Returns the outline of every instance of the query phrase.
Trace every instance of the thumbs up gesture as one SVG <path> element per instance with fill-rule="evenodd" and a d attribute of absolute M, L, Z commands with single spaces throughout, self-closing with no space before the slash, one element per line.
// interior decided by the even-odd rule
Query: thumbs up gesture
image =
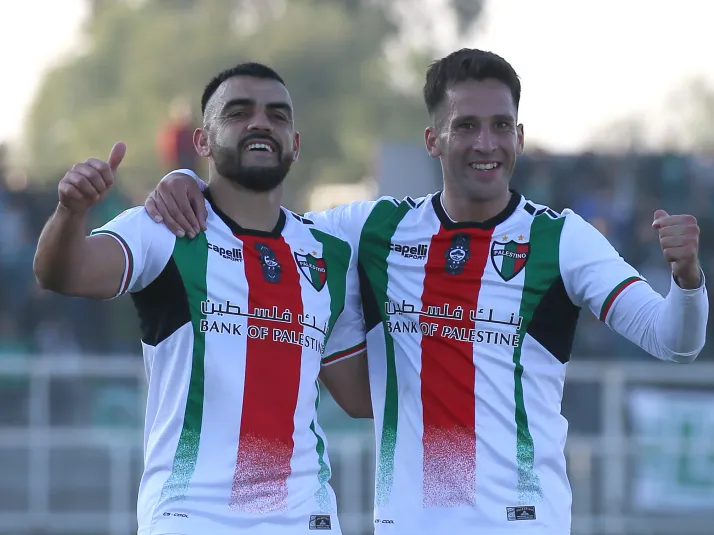
<path fill-rule="evenodd" d="M 94 205 L 101 201 L 114 183 L 116 172 L 126 153 L 126 145 L 119 141 L 112 148 L 107 161 L 91 158 L 82 163 L 75 164 L 70 171 L 65 174 L 58 186 L 59 202 L 66 209 L 78 215 L 84 214 Z"/>
<path fill-rule="evenodd" d="M 673 273 L 681 288 L 698 288 L 701 282 L 700 275 L 700 267 L 698 257 L 698 246 L 700 230 L 695 217 L 690 215 L 669 215 L 665 210 L 657 210 L 654 215 L 653 227 L 658 230 L 660 243 L 664 257 L 671 264 Z"/>

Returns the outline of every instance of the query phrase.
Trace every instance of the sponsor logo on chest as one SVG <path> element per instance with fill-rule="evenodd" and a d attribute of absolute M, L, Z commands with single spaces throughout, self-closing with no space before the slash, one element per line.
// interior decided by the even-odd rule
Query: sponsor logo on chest
<path fill-rule="evenodd" d="M 411 245 L 395 243 L 390 242 L 390 250 L 399 254 L 405 258 L 421 260 L 426 259 L 428 252 L 428 245 L 424 244 Z"/>
<path fill-rule="evenodd" d="M 215 244 L 209 242 L 208 247 L 209 251 L 219 254 L 223 258 L 235 262 L 243 262 L 243 254 L 242 249 L 238 248 L 225 248 Z"/>

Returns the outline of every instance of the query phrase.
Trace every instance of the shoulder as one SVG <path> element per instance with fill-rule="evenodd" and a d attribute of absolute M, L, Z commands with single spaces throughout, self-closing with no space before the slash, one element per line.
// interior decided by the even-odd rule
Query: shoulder
<path fill-rule="evenodd" d="M 137 206 L 124 211 L 102 226 L 92 231 L 91 234 L 112 233 L 117 233 L 121 235 L 128 234 L 134 236 L 140 236 L 144 238 L 173 240 L 175 237 L 171 231 L 162 223 L 156 223 L 149 215 L 143 206 Z"/>

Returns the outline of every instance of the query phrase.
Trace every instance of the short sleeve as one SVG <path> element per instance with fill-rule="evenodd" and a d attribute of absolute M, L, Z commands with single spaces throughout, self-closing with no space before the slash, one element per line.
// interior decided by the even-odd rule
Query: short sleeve
<path fill-rule="evenodd" d="M 323 365 L 329 365 L 356 355 L 366 349 L 366 335 L 358 271 L 360 238 L 365 223 L 377 201 L 357 201 L 320 212 L 308 212 L 303 216 L 313 223 L 315 227 L 348 243 L 351 249 L 350 265 L 347 272 L 344 310 L 338 318 L 327 341 L 323 359 Z"/>
<path fill-rule="evenodd" d="M 574 304 L 578 306 L 587 306 L 601 321 L 609 324 L 610 314 L 617 299 L 633 285 L 645 281 L 639 272 L 625 261 L 605 237 L 594 227 L 572 211 L 566 209 L 559 250 L 561 275 L 567 292 Z"/>
<path fill-rule="evenodd" d="M 345 300 L 344 309 L 337 319 L 326 343 L 322 364 L 326 366 L 354 356 L 366 349 L 366 332 L 362 308 L 356 256 L 353 252 L 346 275 Z"/>
<path fill-rule="evenodd" d="M 125 211 L 101 227 L 93 230 L 90 235 L 108 235 L 115 239 L 121 247 L 125 256 L 125 271 L 117 296 L 130 292 L 136 292 L 145 288 L 158 277 L 170 260 L 173 250 L 176 238 L 163 224 L 158 224 L 153 221 L 143 207 L 136 207 Z"/>

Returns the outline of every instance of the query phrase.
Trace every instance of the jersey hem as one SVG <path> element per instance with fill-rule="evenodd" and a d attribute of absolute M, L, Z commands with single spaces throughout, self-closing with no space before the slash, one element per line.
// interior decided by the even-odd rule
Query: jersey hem
<path fill-rule="evenodd" d="M 366 341 L 363 341 L 352 347 L 342 351 L 334 353 L 329 356 L 322 359 L 322 366 L 328 366 L 349 358 L 353 357 L 361 352 L 366 349 Z"/>

